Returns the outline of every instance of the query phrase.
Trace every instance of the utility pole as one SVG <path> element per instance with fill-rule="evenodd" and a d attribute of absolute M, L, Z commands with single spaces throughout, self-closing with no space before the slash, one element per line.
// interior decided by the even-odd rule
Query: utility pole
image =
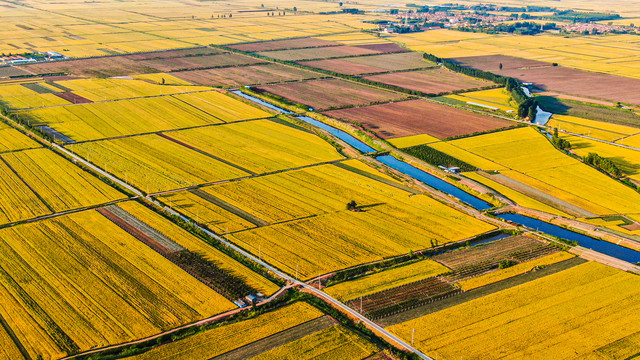
<path fill-rule="evenodd" d="M 414 343 L 415 329 L 416 328 L 412 328 L 412 337 L 411 344 L 413 347 Z"/>
<path fill-rule="evenodd" d="M 296 277 L 295 275 L 297 281 L 298 279 L 298 272 L 299 264 L 297 264 L 296 267 Z"/>

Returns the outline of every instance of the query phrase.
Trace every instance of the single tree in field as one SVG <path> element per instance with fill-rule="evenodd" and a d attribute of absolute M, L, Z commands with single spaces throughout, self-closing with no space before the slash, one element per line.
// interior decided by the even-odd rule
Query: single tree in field
<path fill-rule="evenodd" d="M 355 200 L 352 200 L 346 204 L 348 205 L 346 206 L 347 210 L 354 211 L 358 210 L 358 208 L 357 204 Z"/>
<path fill-rule="evenodd" d="M 503 69 L 503 65 L 501 62 L 499 65 L 499 69 L 502 70 Z"/>

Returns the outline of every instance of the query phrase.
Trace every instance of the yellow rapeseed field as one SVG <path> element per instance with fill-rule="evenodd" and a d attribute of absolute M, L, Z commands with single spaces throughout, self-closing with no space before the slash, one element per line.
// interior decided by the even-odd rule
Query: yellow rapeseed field
<path fill-rule="evenodd" d="M 21 84 L 7 84 L 5 85 L 0 85 L 0 104 L 3 104 L 7 106 L 11 109 L 22 109 L 43 107 L 47 106 L 66 105 L 70 104 L 69 102 L 59 97 L 52 93 L 39 93 L 26 87 Z"/>
<path fill-rule="evenodd" d="M 205 127 L 174 132 L 167 134 L 172 137 L 213 155 L 254 172 L 260 173 L 307 165 L 342 158 L 333 147 L 316 135 L 268 120 L 257 120 L 253 121 L 228 124 L 221 126 Z"/>
<path fill-rule="evenodd" d="M 64 159 L 50 150 L 44 148 L 1 154 L 5 162 L 13 168 L 19 177 L 34 190 L 45 203 L 56 212 L 106 203 L 113 200 L 122 199 L 125 195 Z"/>
<path fill-rule="evenodd" d="M 476 181 L 496 191 L 521 206 L 569 218 L 573 217 L 565 213 L 537 200 L 510 188 L 495 181 L 490 178 L 474 172 L 466 172 L 464 176 Z"/>
<path fill-rule="evenodd" d="M 277 310 L 265 313 L 253 318 L 235 323 L 214 328 L 172 343 L 157 347 L 140 355 L 134 356 L 130 360 L 169 360 L 208 359 L 251 343 L 319 317 L 323 315 L 319 310 L 305 303 L 297 302 Z"/>
<path fill-rule="evenodd" d="M 335 325 L 284 345 L 265 352 L 250 359 L 258 360 L 300 359 L 298 360 L 325 359 L 358 360 L 367 358 L 375 352 L 379 350 L 376 346 L 365 340 L 352 331 L 340 325 Z"/>
<path fill-rule="evenodd" d="M 47 125 L 76 141 L 93 140 L 114 137 L 212 124 L 221 123 L 220 120 L 177 99 L 170 96 L 157 97 L 74 105 L 39 109 L 29 111 L 21 113 L 38 123 Z"/>
<path fill-rule="evenodd" d="M 10 151 L 14 151 L 19 150 L 36 148 L 41 147 L 41 145 L 27 136 L 23 134 L 19 131 L 5 124 L 0 122 L 0 153 Z"/>
<path fill-rule="evenodd" d="M 95 211 L 91 210 L 0 230 L 0 259 L 3 265 L 0 271 L 0 313 L 33 359 L 40 355 L 45 359 L 59 358 L 71 352 L 120 343 L 170 329 L 195 320 L 234 308 L 233 304 Z"/>
<path fill-rule="evenodd" d="M 422 134 L 418 135 L 414 135 L 386 140 L 394 146 L 398 148 L 404 148 L 419 145 L 432 143 L 441 141 L 439 139 L 427 134 Z"/>
<path fill-rule="evenodd" d="M 222 195 L 216 185 L 205 190 L 256 216 L 285 222 L 234 233 L 229 238 L 255 254 L 261 254 L 262 258 L 290 274 L 298 273 L 301 278 L 308 278 L 331 271 L 419 249 L 428 248 L 434 245 L 464 239 L 496 228 L 423 195 L 411 196 L 405 191 L 331 165 L 324 166 L 270 176 L 272 185 L 284 181 L 282 186 L 269 185 L 257 191 L 243 181 Z M 347 202 L 355 200 L 365 211 L 355 212 L 345 210 Z"/>
<path fill-rule="evenodd" d="M 174 94 L 190 91 L 206 91 L 210 88 L 189 85 L 185 86 L 172 85 L 168 83 L 165 85 L 159 85 L 140 80 L 132 79 L 80 79 L 78 80 L 69 80 L 57 81 L 56 83 L 73 91 L 73 93 L 93 101 L 118 100 L 123 99 Z"/>
<path fill-rule="evenodd" d="M 245 281 L 246 283 L 265 295 L 270 295 L 278 290 L 279 287 L 260 275 L 254 272 L 227 255 L 198 238 L 137 202 L 131 201 L 127 202 L 119 203 L 118 206 L 146 223 L 183 247 L 193 252 L 198 253 L 214 263 L 219 267 Z"/>
<path fill-rule="evenodd" d="M 205 92 L 193 93 L 178 95 L 174 97 L 185 102 L 225 122 L 230 122 L 243 120 L 265 118 L 273 115 L 250 104 L 244 102 L 221 93 L 214 91 L 209 91 Z"/>
<path fill-rule="evenodd" d="M 530 127 L 526 127 L 501 132 L 477 136 L 451 141 L 450 144 L 504 166 L 512 171 L 500 171 L 504 174 L 596 214 L 631 213 L 636 213 L 640 211 L 640 194 L 594 169 L 556 150 L 546 138 Z M 532 157 L 532 148 L 535 152 Z"/>
<path fill-rule="evenodd" d="M 151 134 L 103 141 L 81 143 L 73 146 L 75 152 L 102 168 L 106 166 L 106 170 L 140 189 L 146 192 L 156 192 L 186 187 L 209 182 L 247 176 L 248 173 L 155 134 Z"/>
<path fill-rule="evenodd" d="M 634 341 L 617 341 L 637 332 L 638 312 L 640 308 L 640 277 L 597 263 L 589 262 L 551 275 L 434 313 L 392 326 L 387 329 L 409 341 L 415 328 L 414 345 L 431 356 L 441 359 L 480 359 L 506 357 L 513 359 L 543 358 L 548 359 L 572 359 L 586 356 L 614 342 L 620 351 L 638 349 Z"/>
<path fill-rule="evenodd" d="M 563 251 L 560 251 L 543 257 L 509 267 L 505 269 L 497 269 L 489 273 L 462 281 L 457 284 L 465 291 L 466 291 L 509 278 L 531 271 L 536 267 L 549 265 L 563 261 L 575 257 L 571 254 Z"/>
<path fill-rule="evenodd" d="M 423 260 L 406 265 L 397 267 L 392 269 L 374 273 L 354 280 L 348 281 L 326 288 L 324 291 L 342 301 L 347 301 L 362 296 L 366 296 L 377 292 L 407 284 L 441 274 L 450 271 L 446 267 L 432 260 Z"/>

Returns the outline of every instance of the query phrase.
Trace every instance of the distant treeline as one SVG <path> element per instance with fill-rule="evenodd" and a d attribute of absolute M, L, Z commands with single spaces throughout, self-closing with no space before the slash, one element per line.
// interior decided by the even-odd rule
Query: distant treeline
<path fill-rule="evenodd" d="M 518 80 L 514 78 L 498 75 L 487 71 L 466 67 L 451 61 L 437 57 L 431 54 L 425 53 L 424 58 L 430 61 L 438 63 L 451 70 L 457 72 L 470 76 L 491 81 L 506 87 L 507 91 L 509 91 L 512 97 L 518 104 L 518 116 L 522 118 L 528 117 L 531 121 L 536 118 L 538 103 L 534 98 L 528 97 L 522 89 L 522 83 Z"/>

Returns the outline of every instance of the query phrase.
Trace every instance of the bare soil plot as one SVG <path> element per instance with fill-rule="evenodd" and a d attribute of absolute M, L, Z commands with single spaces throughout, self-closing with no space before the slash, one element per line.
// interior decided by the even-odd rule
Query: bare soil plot
<path fill-rule="evenodd" d="M 163 51 L 143 53 L 128 55 L 125 56 L 126 58 L 137 61 L 154 59 L 173 58 L 182 57 L 197 56 L 219 54 L 224 52 L 218 49 L 205 47 L 206 48 L 200 48 L 177 50 Z"/>
<path fill-rule="evenodd" d="M 551 63 L 527 59 L 504 55 L 489 55 L 485 56 L 478 56 L 454 58 L 448 60 L 450 60 L 461 65 L 495 73 L 501 70 L 499 64 L 503 65 L 502 70 L 504 71 L 512 69 L 516 69 L 538 67 L 543 67 L 552 66 Z"/>
<path fill-rule="evenodd" d="M 374 44 L 360 45 L 354 46 L 360 48 L 372 50 L 382 53 L 407 52 L 408 50 L 394 43 L 383 43 L 379 44 Z"/>
<path fill-rule="evenodd" d="M 140 63 L 157 69 L 163 72 L 192 69 L 217 67 L 253 64 L 261 63 L 262 61 L 254 58 L 239 54 L 229 53 L 222 53 L 224 54 L 219 54 L 199 56 L 194 56 L 175 58 L 153 59 L 140 61 Z"/>
<path fill-rule="evenodd" d="M 18 68 L 34 74 L 58 73 L 62 72 L 77 76 L 85 76 L 102 78 L 116 76 L 123 76 L 137 74 L 153 73 L 158 72 L 158 70 L 146 64 L 138 62 L 122 56 L 115 56 L 113 57 L 104 57 L 64 61 L 40 63 L 21 66 Z"/>
<path fill-rule="evenodd" d="M 11 66 L 3 66 L 1 67 L 0 68 L 0 78 L 7 78 L 12 76 L 29 75 L 30 73 L 24 70 Z"/>
<path fill-rule="evenodd" d="M 381 137 L 385 139 L 422 134 L 428 134 L 443 139 L 450 137 L 469 134 L 476 132 L 491 130 L 511 126 L 511 122 L 422 100 L 412 100 L 408 101 L 376 105 L 366 107 L 323 112 L 325 115 L 347 121 L 355 121 L 374 131 Z"/>
<path fill-rule="evenodd" d="M 261 55 L 276 59 L 288 61 L 295 61 L 315 59 L 322 59 L 338 57 L 358 56 L 372 54 L 378 54 L 379 52 L 374 50 L 357 47 L 347 46 L 337 46 L 333 47 L 309 48 L 302 49 L 286 50 L 259 52 L 257 53 Z"/>
<path fill-rule="evenodd" d="M 392 100 L 396 100 L 406 97 L 404 95 L 378 89 L 341 80 L 333 79 L 328 80 L 317 80 L 284 84 L 258 87 L 258 89 L 269 92 L 292 101 L 319 109 L 324 109 L 349 106 L 366 105 L 376 102 Z"/>
<path fill-rule="evenodd" d="M 595 98 L 638 105 L 640 105 L 640 80 L 612 75 L 591 72 L 558 66 L 552 66 L 548 63 L 538 62 L 505 56 L 480 56 L 452 59 L 462 65 L 489 71 L 502 75 L 513 77 L 525 82 L 530 82 L 544 90 L 555 91 L 572 95 Z M 499 65 L 502 61 L 503 67 L 501 71 Z M 503 65 L 509 61 L 509 68 Z"/>
<path fill-rule="evenodd" d="M 89 99 L 83 97 L 72 92 L 58 92 L 53 94 L 63 99 L 68 101 L 73 104 L 79 104 L 92 103 L 93 101 Z"/>
<path fill-rule="evenodd" d="M 493 83 L 488 81 L 467 76 L 442 68 L 435 68 L 426 70 L 403 72 L 399 72 L 377 75 L 366 77 L 366 79 L 417 91 L 421 91 L 425 93 L 437 94 L 463 90 L 467 90 L 480 88 L 492 85 Z"/>
<path fill-rule="evenodd" d="M 372 73 L 379 73 L 391 71 L 397 71 L 419 69 L 434 66 L 433 63 L 425 61 L 420 53 L 412 52 L 397 53 L 367 56 L 352 57 L 348 58 L 300 62 L 300 64 L 343 74 L 352 75 L 356 75 Z"/>
<path fill-rule="evenodd" d="M 228 46 L 228 48 L 244 51 L 254 52 L 275 50 L 300 48 L 330 46 L 339 45 L 339 43 L 315 38 L 299 38 L 297 39 L 292 39 L 272 41 L 263 42 L 232 45 Z"/>
<path fill-rule="evenodd" d="M 267 64 L 263 65 L 258 65 L 198 70 L 171 73 L 175 76 L 194 84 L 209 86 L 228 87 L 235 87 L 245 85 L 255 85 L 302 80 L 320 77 L 322 75 L 309 71 L 279 64 Z"/>

